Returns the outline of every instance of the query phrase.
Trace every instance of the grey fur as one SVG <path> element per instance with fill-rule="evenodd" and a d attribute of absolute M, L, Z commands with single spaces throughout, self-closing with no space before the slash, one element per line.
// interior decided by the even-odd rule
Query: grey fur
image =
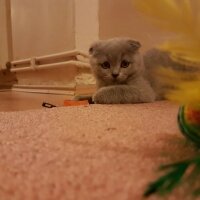
<path fill-rule="evenodd" d="M 106 104 L 131 103 L 152 102 L 157 98 L 146 75 L 145 66 L 144 68 L 143 59 L 139 51 L 140 43 L 131 39 L 127 38 L 116 38 L 103 41 L 99 41 L 91 45 L 89 52 L 90 54 L 90 63 L 92 67 L 92 70 L 97 82 L 97 92 L 94 94 L 93 99 L 95 103 Z M 122 61 L 126 61 L 130 64 L 125 68 L 121 67 Z M 110 66 L 109 68 L 105 69 L 102 67 L 104 62 L 109 62 Z M 112 74 L 118 75 L 115 79 Z"/>
<path fill-rule="evenodd" d="M 187 76 L 181 79 L 185 81 L 192 80 L 194 80 L 199 73 L 199 69 L 192 63 L 187 62 L 187 64 L 179 62 L 173 60 L 168 52 L 159 50 L 160 49 L 150 49 L 145 53 L 143 57 L 145 68 L 145 75 L 154 90 L 156 94 L 156 100 L 160 100 L 164 99 L 165 94 L 170 90 L 175 89 L 175 87 L 172 81 L 172 84 L 166 82 L 162 80 L 164 77 L 159 75 L 156 73 L 156 69 L 157 69 L 161 66 L 165 68 L 172 69 L 173 71 L 180 72 L 187 72 Z"/>
<path fill-rule="evenodd" d="M 167 52 L 156 49 L 151 49 L 143 55 L 140 54 L 139 49 L 141 47 L 140 43 L 129 38 L 116 38 L 107 40 L 95 42 L 90 48 L 89 52 L 91 56 L 90 57 L 90 64 L 91 64 L 93 73 L 96 78 L 97 84 L 97 92 L 94 94 L 93 99 L 95 103 L 110 104 L 127 103 L 131 103 L 152 102 L 156 100 L 162 100 L 168 90 L 174 89 L 174 86 L 168 83 L 163 82 L 161 77 L 156 73 L 156 69 L 161 66 L 172 69 L 179 72 L 187 72 L 187 77 L 183 80 L 190 80 L 195 78 L 195 71 L 199 75 L 199 71 L 192 63 L 182 64 L 173 60 Z M 102 69 L 101 64 L 107 60 L 111 65 L 109 69 Z M 130 62 L 130 65 L 126 68 L 120 67 L 122 60 L 126 60 Z M 116 78 L 112 78 L 112 73 L 120 75 Z"/>

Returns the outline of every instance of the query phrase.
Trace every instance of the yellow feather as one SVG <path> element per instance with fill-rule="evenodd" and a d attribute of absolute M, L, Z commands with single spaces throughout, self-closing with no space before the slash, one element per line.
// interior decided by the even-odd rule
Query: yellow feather
<path fill-rule="evenodd" d="M 191 13 L 192 13 L 191 8 L 188 4 L 186 0 L 182 0 L 178 5 L 177 2 L 173 0 L 161 0 L 163 1 L 157 0 L 134 0 L 133 2 L 134 4 L 138 9 L 139 10 L 144 13 L 152 19 L 155 24 L 166 30 L 171 32 L 171 31 L 180 33 L 184 32 L 188 32 L 190 28 L 187 25 L 191 26 L 191 22 L 192 18 Z M 183 9 L 180 9 L 180 5 L 181 7 Z"/>
<path fill-rule="evenodd" d="M 162 46 L 161 44 L 159 48 L 165 51 L 166 51 L 170 52 L 172 56 L 176 57 L 180 57 L 185 60 L 189 62 L 192 62 L 197 64 L 197 66 L 200 66 L 200 45 L 199 47 L 200 43 L 199 43 L 196 41 L 185 38 L 185 39 L 174 41 L 176 40 L 165 42 Z"/>
<path fill-rule="evenodd" d="M 175 55 L 176 54 L 185 57 L 186 60 L 193 62 L 200 62 L 200 56 L 198 56 L 200 51 L 200 14 L 196 12 L 192 9 L 191 0 L 182 0 L 178 2 L 174 0 L 164 0 L 160 1 L 154 0 L 134 0 L 133 2 L 137 9 L 148 16 L 149 16 L 153 23 L 162 29 L 169 32 L 174 32 L 176 35 L 176 39 L 170 40 L 165 43 L 161 48 L 165 50 L 170 52 Z M 195 4 L 197 10 L 200 10 L 200 2 Z"/>
<path fill-rule="evenodd" d="M 176 71 L 171 68 L 160 68 L 157 72 L 160 80 L 169 86 L 171 85 L 173 89 L 169 91 L 165 96 L 169 99 L 178 102 L 182 104 L 190 104 L 194 105 L 200 103 L 200 12 L 196 12 L 200 10 L 200 0 L 196 0 L 195 2 L 191 0 L 183 0 L 179 1 L 175 0 L 133 0 L 134 6 L 140 11 L 149 17 L 154 24 L 164 30 L 175 34 L 176 37 L 166 42 L 158 48 L 167 51 L 170 53 L 172 59 L 187 66 L 191 68 L 190 72 L 180 72 Z M 192 3 L 195 4 L 196 11 L 194 9 L 194 4 L 192 7 Z"/>
<path fill-rule="evenodd" d="M 175 101 L 184 105 L 188 104 L 194 106 L 195 104 L 199 104 L 200 100 L 200 80 L 197 81 L 185 82 L 180 83 L 179 86 L 178 90 L 172 90 L 168 93 L 166 95 L 167 98 L 173 101 Z"/>

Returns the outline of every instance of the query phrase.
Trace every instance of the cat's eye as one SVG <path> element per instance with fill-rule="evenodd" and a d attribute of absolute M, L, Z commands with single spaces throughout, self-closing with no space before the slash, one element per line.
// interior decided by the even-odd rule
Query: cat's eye
<path fill-rule="evenodd" d="M 121 67 L 123 68 L 127 68 L 130 64 L 131 63 L 125 60 L 124 59 L 121 63 Z"/>
<path fill-rule="evenodd" d="M 104 62 L 100 64 L 103 69 L 109 69 L 110 67 L 110 63 L 107 61 Z"/>

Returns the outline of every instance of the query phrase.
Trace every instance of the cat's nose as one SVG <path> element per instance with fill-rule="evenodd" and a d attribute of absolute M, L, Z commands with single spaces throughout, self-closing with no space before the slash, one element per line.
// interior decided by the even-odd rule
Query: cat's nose
<path fill-rule="evenodd" d="M 113 78 L 117 78 L 119 74 L 117 74 L 113 73 L 112 76 Z"/>

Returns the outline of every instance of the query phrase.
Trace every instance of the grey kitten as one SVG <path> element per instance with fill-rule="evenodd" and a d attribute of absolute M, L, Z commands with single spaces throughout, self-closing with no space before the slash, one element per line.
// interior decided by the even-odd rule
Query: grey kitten
<path fill-rule="evenodd" d="M 146 75 L 145 66 L 144 68 L 143 59 L 139 51 L 141 44 L 134 40 L 127 38 L 116 38 L 103 41 L 99 41 L 93 44 L 92 45 L 89 50 L 90 55 L 90 62 L 94 76 L 95 76 L 97 84 L 97 92 L 94 94 L 93 99 L 95 103 L 106 104 L 114 104 L 137 103 L 152 102 L 156 99 L 156 95 Z"/>

